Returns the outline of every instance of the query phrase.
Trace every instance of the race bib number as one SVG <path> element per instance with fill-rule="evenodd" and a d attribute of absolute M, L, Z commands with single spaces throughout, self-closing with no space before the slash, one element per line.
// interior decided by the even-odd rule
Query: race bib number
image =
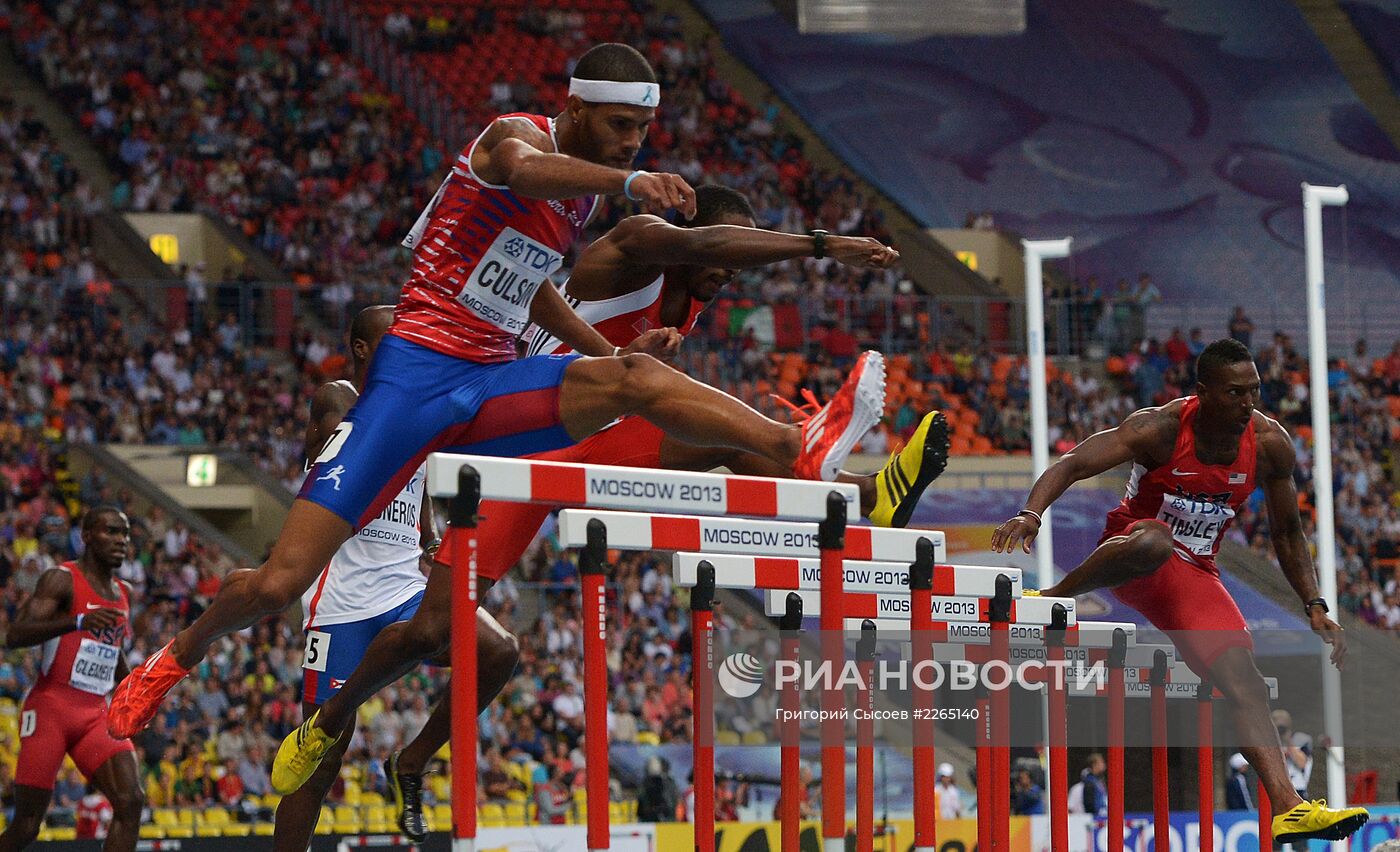
<path fill-rule="evenodd" d="M 306 635 L 306 644 L 304 653 L 303 668 L 307 670 L 324 673 L 327 669 L 327 665 L 331 635 L 321 631 L 309 630 Z"/>
<path fill-rule="evenodd" d="M 35 732 L 37 723 L 36 710 L 26 710 L 21 713 L 20 735 L 21 739 L 30 736 Z"/>
<path fill-rule="evenodd" d="M 69 684 L 76 689 L 98 695 L 105 695 L 111 690 L 115 682 L 116 669 L 120 654 L 120 648 L 85 637 L 81 639 L 69 678 Z"/>
<path fill-rule="evenodd" d="M 518 336 L 528 328 L 530 304 L 541 283 L 562 264 L 563 255 L 511 228 L 507 227 L 500 233 L 475 266 L 466 284 L 457 297 L 457 301 L 478 317 L 508 333 Z"/>
<path fill-rule="evenodd" d="M 1175 541 L 1181 547 L 1198 556 L 1212 556 L 1225 528 L 1234 517 L 1234 512 L 1228 505 L 1202 500 L 1191 496 L 1165 495 L 1157 518 L 1169 526 Z"/>

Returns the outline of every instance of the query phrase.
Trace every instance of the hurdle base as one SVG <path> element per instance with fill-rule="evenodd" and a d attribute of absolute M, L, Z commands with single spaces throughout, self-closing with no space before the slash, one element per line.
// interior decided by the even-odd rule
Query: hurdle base
<path fill-rule="evenodd" d="M 846 852 L 846 842 L 844 837 L 836 838 L 832 838 L 828 837 L 823 839 L 822 844 L 822 852 Z"/>
<path fill-rule="evenodd" d="M 452 842 L 452 852 L 476 852 L 477 848 L 477 843 L 475 838 L 454 838 Z"/>

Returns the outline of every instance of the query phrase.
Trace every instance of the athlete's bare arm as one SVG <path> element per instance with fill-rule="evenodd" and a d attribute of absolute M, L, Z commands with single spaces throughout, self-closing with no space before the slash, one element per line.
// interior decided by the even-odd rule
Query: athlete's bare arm
<path fill-rule="evenodd" d="M 1293 475 L 1296 462 L 1296 451 L 1286 432 L 1276 421 L 1257 413 L 1254 417 L 1258 436 L 1258 455 L 1257 474 L 1260 486 L 1263 490 L 1269 518 L 1270 535 L 1281 569 L 1301 601 L 1306 602 L 1319 597 L 1316 573 L 1301 521 Z M 1318 607 L 1309 609 L 1311 627 L 1332 647 L 1331 661 L 1340 668 L 1344 664 L 1346 641 L 1341 627 Z"/>
<path fill-rule="evenodd" d="M 472 153 L 472 171 L 485 182 L 505 186 L 521 196 L 546 199 L 566 199 L 598 194 L 622 194 L 631 171 L 614 168 L 552 151 L 555 145 L 549 135 L 526 119 L 497 119 L 480 139 Z M 628 190 L 650 210 L 657 213 L 672 209 L 680 210 L 688 219 L 695 215 L 695 192 L 684 179 L 675 174 L 644 173 L 632 181 Z"/>
<path fill-rule="evenodd" d="M 601 357 L 638 352 L 652 355 L 665 360 L 673 356 L 679 347 L 682 337 L 675 328 L 652 329 L 640 335 L 619 352 L 598 331 L 579 316 L 554 287 L 547 284 L 540 287 L 530 305 L 530 320 L 578 353 L 587 356 Z"/>
<path fill-rule="evenodd" d="M 1049 467 L 1035 482 L 1025 504 L 1026 509 L 1041 514 L 1073 484 L 1100 474 L 1126 462 L 1137 461 L 1151 468 L 1169 461 L 1179 417 L 1177 402 L 1162 407 L 1143 409 L 1131 414 L 1117 427 L 1099 432 L 1087 438 Z M 1041 527 L 1034 517 L 1020 513 L 1003 524 L 993 533 L 992 550 L 999 552 L 1010 552 L 1019 544 L 1027 554 Z"/>
<path fill-rule="evenodd" d="M 732 225 L 716 225 L 692 228 L 678 227 L 655 215 L 645 214 L 626 218 L 585 250 L 571 272 L 569 287 L 571 296 L 590 301 L 614 297 L 641 288 L 655 279 L 664 267 L 674 265 L 697 265 L 731 269 L 761 266 L 786 260 L 813 256 L 813 237 Z M 897 250 L 865 237 L 827 236 L 826 254 L 844 264 L 860 267 L 888 268 L 900 259 Z"/>
<path fill-rule="evenodd" d="M 419 565 L 420 569 L 426 577 L 430 574 L 435 561 L 437 546 L 441 543 L 434 522 L 434 500 L 429 494 L 425 484 L 422 497 L 419 522 L 420 528 L 420 547 L 423 551 Z"/>
<path fill-rule="evenodd" d="M 312 398 L 309 422 L 304 437 L 303 454 L 308 463 L 315 459 L 324 447 L 326 442 L 354 403 L 358 395 L 348 382 L 341 381 L 327 383 L 318 388 Z"/>
<path fill-rule="evenodd" d="M 61 569 L 50 569 L 41 576 L 34 592 L 21 606 L 5 637 L 6 648 L 21 648 L 34 646 L 78 629 L 76 617 L 68 613 L 72 606 L 73 580 L 69 571 Z M 121 610 L 101 606 L 83 613 L 83 627 L 99 631 L 116 626 L 125 616 Z"/>

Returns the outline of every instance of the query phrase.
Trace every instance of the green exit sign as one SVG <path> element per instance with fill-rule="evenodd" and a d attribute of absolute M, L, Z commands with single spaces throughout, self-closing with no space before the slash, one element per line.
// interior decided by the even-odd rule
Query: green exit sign
<path fill-rule="evenodd" d="M 187 485 L 191 487 L 205 487 L 214 486 L 217 481 L 218 463 L 217 456 L 210 454 L 197 454 L 188 456 L 187 463 Z"/>

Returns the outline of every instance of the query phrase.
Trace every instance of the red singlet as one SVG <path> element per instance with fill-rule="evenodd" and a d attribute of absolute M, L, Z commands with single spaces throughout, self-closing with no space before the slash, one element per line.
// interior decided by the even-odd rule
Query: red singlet
<path fill-rule="evenodd" d="M 559 201 L 520 197 L 505 186 L 486 183 L 475 175 L 470 161 L 481 135 L 461 152 L 449 174 L 402 244 L 414 251 L 412 271 L 402 291 L 390 333 L 448 355 L 484 363 L 515 360 L 515 341 L 528 327 L 530 303 L 538 289 L 560 266 L 599 202 L 596 196 Z M 527 121 L 554 138 L 553 118 L 517 113 L 495 119 Z"/>
<path fill-rule="evenodd" d="M 665 327 L 661 317 L 664 280 L 664 274 L 642 289 L 611 298 L 591 301 L 584 301 L 570 295 L 567 281 L 561 290 L 561 294 L 579 316 L 596 329 L 608 342 L 620 347 L 627 346 L 638 336 L 650 330 Z M 565 354 L 573 349 L 536 325 L 527 350 L 527 355 Z M 707 307 L 707 303 L 691 298 L 688 305 L 687 318 L 677 330 L 684 336 L 692 330 L 699 315 Z"/>
<path fill-rule="evenodd" d="M 1139 524 L 1164 524 L 1175 542 L 1172 556 L 1155 572 L 1120 585 L 1112 591 L 1121 601 L 1143 614 L 1154 626 L 1168 633 L 1190 667 L 1204 677 L 1217 656 L 1230 647 L 1253 647 L 1246 623 L 1236 604 L 1223 585 L 1214 559 L 1225 533 L 1254 488 L 1257 457 L 1257 437 L 1253 421 L 1245 429 L 1235 461 L 1226 465 L 1205 464 L 1197 458 L 1194 422 L 1199 409 L 1199 398 L 1187 397 L 1181 407 L 1180 422 L 1173 454 L 1168 463 L 1150 470 L 1135 463 L 1122 504 L 1109 514 L 1102 541 L 1131 532 Z"/>
<path fill-rule="evenodd" d="M 107 697 L 114 685 L 118 661 L 129 632 L 130 604 L 125 586 L 116 582 L 118 599 L 100 597 L 75 562 L 67 562 L 60 567 L 72 576 L 73 591 L 70 615 L 76 616 L 98 608 L 119 609 L 128 616 L 114 627 L 97 633 L 89 629 L 75 630 L 44 642 L 39 676 L 25 700 L 21 714 L 21 746 L 15 778 L 17 784 L 51 790 L 65 754 L 70 754 L 81 773 L 88 778 L 114 755 L 134 750 L 131 742 L 114 740 L 106 730 Z"/>
<path fill-rule="evenodd" d="M 1166 523 L 1172 533 L 1176 552 L 1182 559 L 1215 571 L 1214 559 L 1224 534 L 1255 487 L 1256 435 L 1253 421 L 1249 423 L 1241 439 L 1238 455 L 1231 465 L 1207 465 L 1197 459 L 1194 423 L 1200 400 L 1195 396 L 1186 398 L 1181 408 L 1180 423 L 1173 455 L 1168 463 L 1152 470 L 1135 463 L 1123 501 L 1108 517 L 1107 528 L 1113 536 L 1137 520 L 1155 519 Z"/>

